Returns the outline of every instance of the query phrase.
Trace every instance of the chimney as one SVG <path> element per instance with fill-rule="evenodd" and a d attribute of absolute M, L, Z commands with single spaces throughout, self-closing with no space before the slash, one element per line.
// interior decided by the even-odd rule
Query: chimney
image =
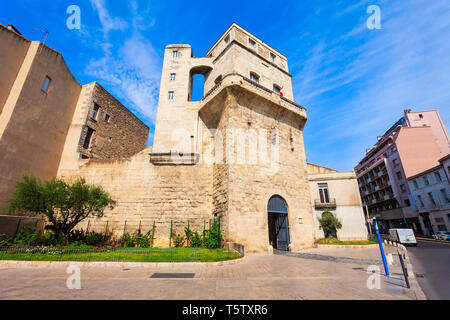
<path fill-rule="evenodd" d="M 16 33 L 17 34 L 22 36 L 22 35 L 19 30 L 15 27 L 13 26 L 15 25 L 9 24 L 8 27 L 8 29 Z"/>

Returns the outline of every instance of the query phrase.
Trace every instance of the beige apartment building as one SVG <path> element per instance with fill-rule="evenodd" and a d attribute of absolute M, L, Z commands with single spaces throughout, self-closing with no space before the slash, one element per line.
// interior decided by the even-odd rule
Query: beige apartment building
<path fill-rule="evenodd" d="M 25 175 L 31 175 L 47 180 L 57 176 L 59 166 L 74 168 L 78 163 L 79 158 L 120 158 L 127 157 L 142 150 L 147 146 L 148 128 L 108 93 L 96 83 L 85 86 L 80 85 L 68 68 L 60 53 L 37 41 L 31 41 L 22 36 L 14 26 L 6 27 L 0 25 L 0 209 L 0 214 L 7 214 L 8 203 L 14 190 L 16 182 Z M 94 120 L 92 114 L 96 105 L 100 107 Z M 93 131 L 90 135 L 90 139 L 86 138 L 90 127 Z M 105 113 L 110 116 L 107 122 Z"/>
<path fill-rule="evenodd" d="M 357 179 L 355 172 L 340 172 L 336 170 L 312 164 L 308 164 L 308 178 L 310 186 L 311 204 L 314 217 L 316 239 L 324 238 L 325 234 L 318 221 L 325 209 L 330 210 L 341 222 L 343 227 L 337 231 L 336 235 L 338 239 L 343 241 L 368 239 L 368 230 L 366 227 L 366 217 L 363 210 Z"/>
<path fill-rule="evenodd" d="M 341 179 L 351 193 L 346 199 L 337 201 L 339 208 L 359 206 L 359 210 L 350 211 L 351 218 L 346 217 L 345 209 L 339 212 L 347 229 L 342 231 L 342 239 L 366 239 L 358 191 L 351 173 L 333 173 L 326 177 L 310 175 L 311 168 L 306 161 L 303 139 L 303 129 L 307 120 L 306 109 L 293 101 L 292 84 L 286 57 L 236 24 L 232 24 L 213 46 L 205 57 L 195 57 L 190 45 L 168 45 L 165 49 L 156 126 L 153 146 L 126 159 L 103 159 L 79 160 L 78 165 L 60 168 L 59 175 L 66 179 L 82 176 L 92 183 L 103 185 L 119 203 L 100 220 L 87 222 L 91 228 L 104 231 L 107 226 L 117 238 L 125 231 L 140 227 L 145 232 L 156 226 L 155 245 L 169 246 L 169 229 L 181 235 L 188 223 L 193 230 L 202 232 L 206 220 L 221 218 L 225 242 L 243 244 L 247 251 L 265 252 L 272 247 L 283 250 L 296 250 L 313 246 L 318 235 L 316 217 L 312 205 L 317 197 L 311 193 L 310 184 L 322 181 L 337 181 Z M 204 96 L 200 101 L 192 101 L 192 79 L 197 73 L 205 75 Z M 353 228 L 347 224 L 360 224 Z M 342 194 L 334 193 L 339 199 Z"/>

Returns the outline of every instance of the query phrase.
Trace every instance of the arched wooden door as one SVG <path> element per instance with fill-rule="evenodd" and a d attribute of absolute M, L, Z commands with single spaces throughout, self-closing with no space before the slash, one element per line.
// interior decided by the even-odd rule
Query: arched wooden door
<path fill-rule="evenodd" d="M 289 233 L 288 208 L 286 202 L 282 197 L 278 196 L 273 196 L 269 201 L 268 208 L 269 230 L 269 240 L 272 245 L 275 249 L 281 250 L 288 251 L 290 242 Z"/>

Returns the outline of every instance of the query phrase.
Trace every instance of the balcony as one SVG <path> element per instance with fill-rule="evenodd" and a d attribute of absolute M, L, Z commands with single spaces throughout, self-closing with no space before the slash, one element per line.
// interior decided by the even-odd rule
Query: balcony
<path fill-rule="evenodd" d="M 315 202 L 315 208 L 336 208 L 336 199 L 330 199 L 329 202 L 323 202 L 319 199 L 316 199 Z"/>

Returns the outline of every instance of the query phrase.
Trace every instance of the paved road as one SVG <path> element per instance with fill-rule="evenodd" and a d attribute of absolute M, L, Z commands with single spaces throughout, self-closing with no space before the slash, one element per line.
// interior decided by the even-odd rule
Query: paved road
<path fill-rule="evenodd" d="M 417 279 L 421 287 L 428 299 L 434 299 L 432 300 L 443 299 L 447 300 L 450 299 L 450 244 L 441 244 L 423 241 L 419 241 L 418 247 L 408 247 L 409 255 L 414 267 L 414 272 L 419 275 Z M 419 277 L 423 274 L 423 278 Z"/>
<path fill-rule="evenodd" d="M 190 300 L 272 300 L 297 300 L 320 299 L 355 300 L 359 299 L 378 300 L 382 299 L 393 300 L 418 299 L 414 291 L 405 289 L 402 279 L 388 279 L 381 274 L 379 289 L 368 289 L 367 281 L 372 274 L 368 273 L 366 265 L 313 260 L 275 255 L 249 254 L 244 260 L 234 265 L 202 267 L 195 265 L 181 267 L 175 264 L 163 264 L 157 267 L 133 267 L 125 268 L 118 266 L 88 266 L 81 268 L 81 290 L 69 290 L 66 285 L 69 274 L 64 266 L 26 268 L 22 267 L 12 267 L 0 268 L 0 299 L 70 299 L 74 300 L 83 299 L 148 299 L 169 300 L 173 299 Z M 154 273 L 192 273 L 194 278 L 154 278 Z"/>

